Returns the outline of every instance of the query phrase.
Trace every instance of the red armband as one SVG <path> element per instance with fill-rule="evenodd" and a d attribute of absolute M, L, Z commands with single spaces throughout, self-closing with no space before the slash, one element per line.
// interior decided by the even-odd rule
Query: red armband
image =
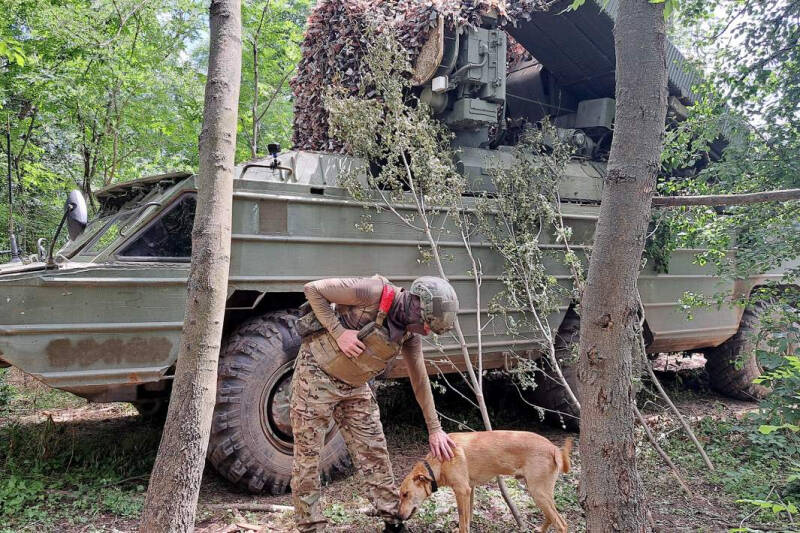
<path fill-rule="evenodd" d="M 394 288 L 388 285 L 385 285 L 382 292 L 381 299 L 379 305 L 379 311 L 387 314 L 390 309 L 392 304 L 395 296 L 395 292 Z"/>
<path fill-rule="evenodd" d="M 381 327 L 391 307 L 395 296 L 395 292 L 394 288 L 388 285 L 384 285 L 375 322 Z"/>

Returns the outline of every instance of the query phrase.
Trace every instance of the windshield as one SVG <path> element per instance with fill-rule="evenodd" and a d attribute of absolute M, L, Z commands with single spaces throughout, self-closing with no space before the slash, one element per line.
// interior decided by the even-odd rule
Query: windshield
<path fill-rule="evenodd" d="M 127 210 L 119 213 L 115 216 L 109 218 L 99 235 L 88 249 L 88 251 L 93 253 L 101 251 L 114 242 L 124 230 L 128 222 L 132 222 L 131 218 L 136 210 Z"/>
<path fill-rule="evenodd" d="M 188 193 L 172 204 L 118 252 L 119 256 L 128 260 L 147 260 L 151 259 L 188 261 L 191 255 L 191 237 L 196 205 L 196 194 Z"/>
<path fill-rule="evenodd" d="M 94 254 L 101 251 L 116 239 L 129 221 L 137 210 L 135 209 L 130 209 L 115 213 L 111 215 L 95 219 L 89 225 L 79 240 L 75 243 L 76 247 L 81 247 L 79 254 Z M 73 248 L 70 243 L 65 250 L 59 253 L 69 256 L 69 248 Z"/>

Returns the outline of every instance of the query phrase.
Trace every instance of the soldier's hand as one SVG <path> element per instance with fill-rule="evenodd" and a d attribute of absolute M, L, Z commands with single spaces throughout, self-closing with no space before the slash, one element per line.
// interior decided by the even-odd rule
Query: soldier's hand
<path fill-rule="evenodd" d="M 429 435 L 429 440 L 430 450 L 434 457 L 441 461 L 448 461 L 454 457 L 454 451 L 456 444 L 442 429 Z"/>
<path fill-rule="evenodd" d="M 365 346 L 357 337 L 359 331 L 355 330 L 346 329 L 342 335 L 337 339 L 337 343 L 340 349 L 350 358 L 356 358 L 361 354 L 365 347 Z"/>

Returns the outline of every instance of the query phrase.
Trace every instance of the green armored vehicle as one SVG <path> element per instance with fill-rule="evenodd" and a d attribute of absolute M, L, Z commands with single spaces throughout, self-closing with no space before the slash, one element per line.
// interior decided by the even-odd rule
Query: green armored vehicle
<path fill-rule="evenodd" d="M 305 151 L 291 151 L 238 166 L 234 183 L 231 265 L 217 396 L 208 460 L 228 479 L 254 491 L 285 492 L 290 478 L 292 441 L 287 403 L 293 363 L 300 341 L 294 326 L 305 283 L 319 278 L 383 274 L 396 284 L 407 285 L 418 276 L 436 273 L 417 260 L 421 237 L 390 219 L 391 213 L 375 215 L 373 233 L 357 230 L 364 209 L 338 185 L 338 177 L 356 163 L 346 156 Z M 196 193 L 192 175 L 175 172 L 115 185 L 96 192 L 100 212 L 82 231 L 73 227 L 72 238 L 51 260 L 0 265 L 0 363 L 20 368 L 53 387 L 69 391 L 95 402 L 130 401 L 146 414 L 160 411 L 168 400 L 182 328 Z M 562 214 L 573 231 L 573 247 L 591 246 L 603 182 L 603 154 L 609 145 L 614 111 L 614 54 L 611 16 L 597 9 L 559 16 L 540 14 L 508 31 L 534 57 L 521 61 L 506 75 L 506 35 L 488 18 L 483 26 L 451 34 L 439 27 L 431 65 L 418 65 L 421 93 L 456 134 L 460 166 L 478 191 L 489 187 L 485 163 L 510 157 L 500 142 L 489 142 L 499 112 L 534 122 L 549 115 L 579 152 L 561 183 Z M 649 353 L 704 350 L 713 369 L 711 378 L 720 390 L 743 398 L 760 394 L 750 381 L 758 369 L 752 356 L 741 369 L 730 362 L 748 346 L 743 334 L 754 326 L 754 311 L 731 307 L 697 311 L 689 322 L 678 303 L 684 292 L 745 294 L 765 280 L 779 278 L 779 272 L 731 282 L 692 262 L 697 250 L 677 250 L 672 257 L 669 274 L 658 274 L 648 265 L 638 280 L 646 311 Z M 445 266 L 461 302 L 460 318 L 468 343 L 476 346 L 476 301 L 469 263 L 457 241 L 439 243 L 455 258 Z M 501 370 L 511 363 L 511 352 L 536 357 L 534 340 L 496 328 L 483 332 L 484 368 Z M 484 243 L 475 243 L 474 249 L 483 266 L 482 303 L 501 290 L 502 260 Z M 691 102 L 690 77 L 683 69 L 679 52 L 669 44 L 671 102 L 675 113 Z M 342 438 L 333 425 L 320 458 L 326 477 L 347 464 L 347 454 Z M 451 357 L 456 368 L 464 368 L 456 341 L 440 339 L 442 345 L 425 348 L 431 374 L 449 366 L 435 361 Z M 559 326 L 564 349 L 576 339 L 578 320 L 570 301 L 564 301 L 550 323 Z M 537 400 L 555 408 L 565 401 L 562 392 L 543 383 Z M 555 261 L 550 267 L 554 276 L 567 282 L 570 273 Z M 403 378 L 406 367 L 397 363 L 385 378 Z M 561 245 L 551 241 L 544 246 L 559 250 Z"/>

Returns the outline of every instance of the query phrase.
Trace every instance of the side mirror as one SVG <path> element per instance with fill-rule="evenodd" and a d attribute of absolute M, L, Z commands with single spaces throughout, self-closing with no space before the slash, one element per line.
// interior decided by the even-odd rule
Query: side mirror
<path fill-rule="evenodd" d="M 64 207 L 64 213 L 51 242 L 46 261 L 49 266 L 53 266 L 55 263 L 53 257 L 54 246 L 65 222 L 67 222 L 69 238 L 73 240 L 80 236 L 87 226 L 88 218 L 87 207 L 82 193 L 78 190 L 72 190 L 69 194 Z"/>
<path fill-rule="evenodd" d="M 67 228 L 70 240 L 75 240 L 86 228 L 88 220 L 88 214 L 86 202 L 82 194 L 79 190 L 75 189 L 70 192 L 64 208 L 67 219 Z"/>

